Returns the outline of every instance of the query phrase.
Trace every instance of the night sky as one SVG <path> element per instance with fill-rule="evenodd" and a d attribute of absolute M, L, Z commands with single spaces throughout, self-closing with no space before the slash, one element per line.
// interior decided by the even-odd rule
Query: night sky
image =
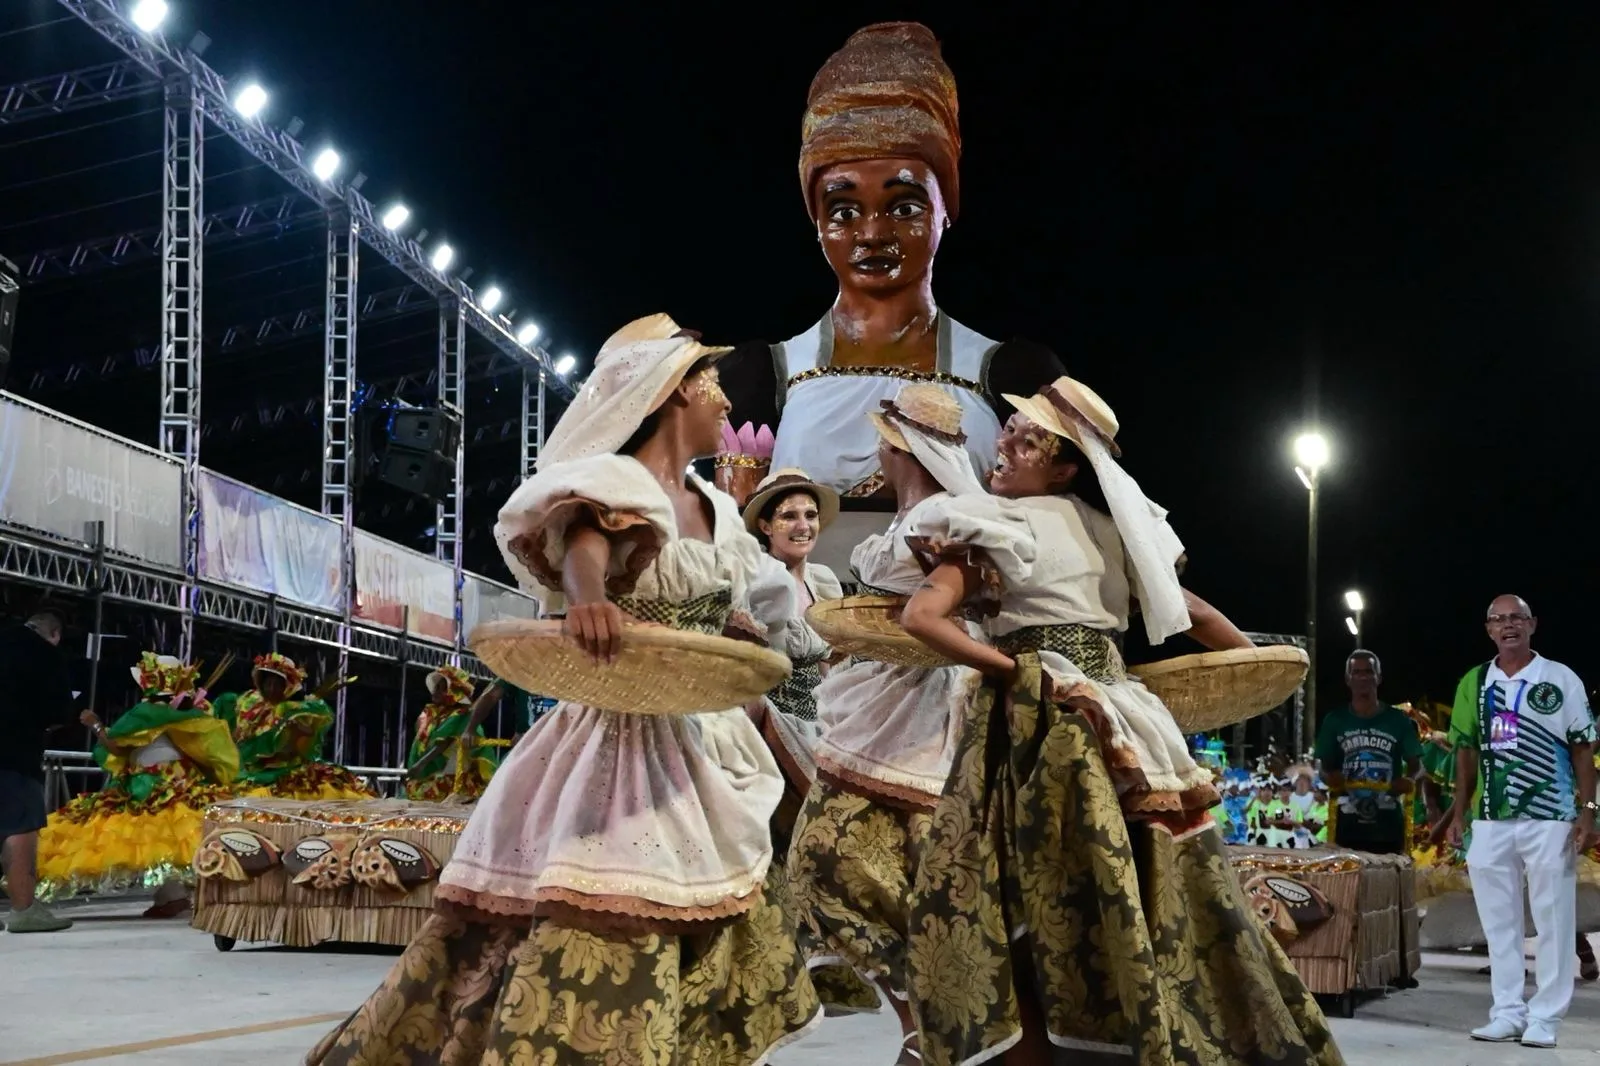
<path fill-rule="evenodd" d="M 1288 445 L 1297 428 L 1319 419 L 1336 456 L 1323 477 L 1320 616 L 1324 705 L 1339 697 L 1344 587 L 1365 592 L 1367 643 L 1383 656 L 1391 698 L 1448 697 L 1462 671 L 1493 652 L 1480 625 L 1486 604 L 1501 591 L 1526 595 L 1545 625 L 1540 647 L 1597 681 L 1591 651 L 1600 640 L 1591 528 L 1600 281 L 1600 69 L 1592 57 L 1600 15 L 1505 12 L 1418 18 L 1309 5 L 1280 8 L 1203 5 L 1130 15 L 1122 4 L 1076 5 L 1052 23 L 1015 4 L 871 4 L 747 9 L 740 19 L 681 14 L 676 5 L 426 3 L 415 0 L 172 0 L 179 40 L 202 28 L 214 41 L 205 59 L 226 76 L 255 73 L 273 93 L 270 120 L 305 119 L 304 141 L 338 145 L 376 204 L 403 195 L 420 225 L 450 240 L 480 286 L 492 279 L 586 365 L 601 339 L 628 319 L 662 309 L 716 341 L 788 338 L 824 313 L 835 289 L 804 212 L 795 171 L 801 110 L 812 73 L 854 28 L 879 19 L 917 17 L 939 34 L 961 91 L 963 214 L 943 245 L 934 286 L 942 308 L 984 334 L 1044 341 L 1118 410 L 1126 465 L 1171 515 L 1190 552 L 1189 584 L 1251 631 L 1303 631 L 1306 494 L 1293 474 Z"/>

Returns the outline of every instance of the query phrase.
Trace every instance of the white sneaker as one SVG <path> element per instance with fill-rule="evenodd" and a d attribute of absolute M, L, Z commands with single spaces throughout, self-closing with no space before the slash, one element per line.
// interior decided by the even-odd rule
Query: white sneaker
<path fill-rule="evenodd" d="M 1502 1018 L 1493 1020 L 1488 1024 L 1471 1031 L 1470 1036 L 1475 1040 L 1490 1042 L 1509 1042 L 1516 1041 L 1523 1036 L 1523 1027 L 1512 1021 Z"/>
<path fill-rule="evenodd" d="M 1522 1046 L 1533 1048 L 1553 1048 L 1557 1047 L 1556 1031 L 1554 1026 L 1547 1022 L 1534 1020 L 1529 1022 L 1521 1038 Z"/>

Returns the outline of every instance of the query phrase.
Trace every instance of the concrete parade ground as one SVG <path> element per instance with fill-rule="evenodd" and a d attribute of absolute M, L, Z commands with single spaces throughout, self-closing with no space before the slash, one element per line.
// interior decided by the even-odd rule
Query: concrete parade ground
<path fill-rule="evenodd" d="M 176 921 L 143 920 L 142 901 L 79 905 L 62 909 L 79 923 L 61 934 L 17 935 L 0 932 L 0 1066 L 55 1066 L 73 1063 L 128 1066 L 294 1066 L 317 1038 L 371 993 L 398 953 L 391 949 L 335 948 L 304 950 L 240 945 L 227 954 L 217 951 L 210 936 Z M 1600 1066 L 1600 983 L 1580 983 L 1555 1052 L 1470 1042 L 1465 1033 L 1487 1019 L 1489 979 L 1476 973 L 1485 958 L 1466 954 L 1428 954 L 1417 989 L 1366 999 L 1353 1020 L 1333 1019 L 1334 1030 L 1349 1066 Z M 888 1013 L 825 1020 L 819 1029 L 775 1056 L 774 1066 L 889 1066 L 896 1058 L 899 1032 Z"/>

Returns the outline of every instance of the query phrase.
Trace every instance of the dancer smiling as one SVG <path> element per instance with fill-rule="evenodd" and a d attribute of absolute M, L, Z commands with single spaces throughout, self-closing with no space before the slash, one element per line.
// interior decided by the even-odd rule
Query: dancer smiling
<path fill-rule="evenodd" d="M 1183 550 L 1164 516 L 1115 461 L 1116 417 L 1090 388 L 1063 377 L 1032 397 L 1006 397 L 1018 411 L 1001 434 L 990 496 L 950 496 L 925 504 L 905 532 L 929 574 L 904 611 L 903 626 L 930 647 L 988 677 L 966 709 L 958 751 L 920 864 L 910 925 L 908 971 L 927 1061 L 935 1066 L 978 1063 L 1004 1054 L 1006 1063 L 1048 1064 L 1059 1049 L 1108 1060 L 1154 1064 L 1335 1064 L 1341 1061 L 1321 1012 L 1284 954 L 1248 910 L 1208 810 L 1218 799 L 1209 773 L 1194 763 L 1179 727 L 1160 701 L 1126 672 L 1115 641 L 1137 601 L 1153 644 L 1185 631 L 1210 648 L 1246 647 L 1250 643 L 1223 615 L 1179 586 L 1175 568 Z M 976 640 L 950 615 L 963 605 L 984 616 L 993 648 Z"/>

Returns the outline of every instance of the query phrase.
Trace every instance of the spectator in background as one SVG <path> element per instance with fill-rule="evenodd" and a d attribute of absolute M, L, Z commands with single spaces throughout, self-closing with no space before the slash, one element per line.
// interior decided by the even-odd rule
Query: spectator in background
<path fill-rule="evenodd" d="M 1475 902 L 1489 950 L 1493 999 L 1489 1023 L 1472 1031 L 1473 1039 L 1551 1049 L 1573 996 L 1576 929 L 1576 857 L 1596 844 L 1596 770 L 1593 759 L 1597 730 L 1583 683 L 1570 668 L 1540 656 L 1530 647 L 1538 622 L 1522 598 L 1505 594 L 1492 601 L 1485 626 L 1498 654 L 1467 672 L 1457 688 L 1448 736 L 1458 755 L 1452 812 L 1432 832 L 1436 841 L 1448 833 L 1457 841 L 1470 818 L 1467 860 Z M 1523 886 L 1539 939 L 1536 957 L 1536 993 L 1525 1000 Z"/>
<path fill-rule="evenodd" d="M 67 929 L 72 923 L 53 914 L 34 897 L 39 830 L 46 825 L 43 761 L 47 731 L 75 722 L 75 698 L 71 688 L 66 661 L 58 648 L 64 628 L 60 616 L 48 611 L 39 611 L 24 624 L 0 631 L 0 729 L 6 739 L 0 743 L 0 854 L 3 858 L 12 913 L 7 924 L 11 933 L 49 932 Z"/>
<path fill-rule="evenodd" d="M 1351 705 L 1329 712 L 1319 728 L 1316 753 L 1322 768 L 1322 776 L 1335 797 L 1332 840 L 1337 846 L 1377 854 L 1407 854 L 1409 849 L 1406 837 L 1403 797 L 1412 791 L 1422 751 L 1416 727 L 1403 711 L 1378 699 L 1382 664 L 1372 651 L 1357 649 L 1346 659 L 1346 682 L 1351 694 Z"/>

